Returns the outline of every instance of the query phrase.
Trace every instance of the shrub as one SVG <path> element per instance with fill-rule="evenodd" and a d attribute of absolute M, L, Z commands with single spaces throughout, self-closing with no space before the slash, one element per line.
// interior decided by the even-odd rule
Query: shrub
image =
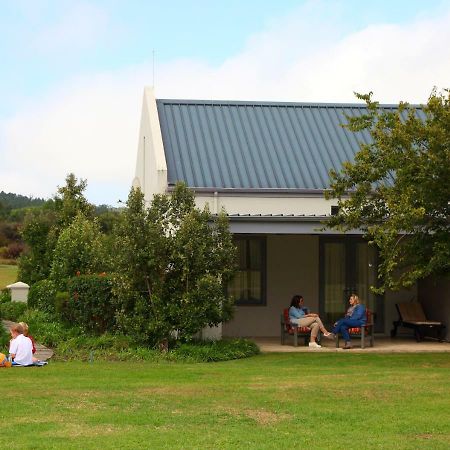
<path fill-rule="evenodd" d="M 32 334 L 36 341 L 46 346 L 54 348 L 60 343 L 73 337 L 81 334 L 83 332 L 77 327 L 70 327 L 55 319 L 55 316 L 47 312 L 30 309 L 23 313 L 19 320 L 28 323 L 30 334 Z"/>
<path fill-rule="evenodd" d="M 68 292 L 57 292 L 55 298 L 54 305 L 55 307 L 55 311 L 58 317 L 63 318 L 67 317 L 68 303 L 69 305 L 70 296 Z"/>
<path fill-rule="evenodd" d="M 108 330 L 112 330 L 114 326 L 115 308 L 113 303 L 111 290 L 112 286 L 112 281 L 110 277 L 98 275 L 85 275 L 71 278 L 68 282 L 69 298 L 64 317 L 82 327 L 96 334 L 101 334 Z"/>
<path fill-rule="evenodd" d="M 162 362 L 166 361 L 179 362 L 208 362 L 223 361 L 248 357 L 258 354 L 260 349 L 252 342 L 242 339 L 202 342 L 194 342 L 181 345 L 177 348 L 167 353 L 163 353 L 157 350 L 144 347 L 134 346 L 132 341 L 127 336 L 106 334 L 98 337 L 78 336 L 60 343 L 55 350 L 55 359 L 70 360 L 95 360 L 148 361 Z"/>
<path fill-rule="evenodd" d="M 3 326 L 0 326 L 0 352 L 5 353 L 3 354 L 8 354 L 9 350 L 9 344 L 11 337 L 11 336 Z"/>
<path fill-rule="evenodd" d="M 1 319 L 13 321 L 20 321 L 21 316 L 22 316 L 27 308 L 27 304 L 20 302 L 6 302 L 0 304 L 0 315 Z"/>
<path fill-rule="evenodd" d="M 149 361 L 162 362 L 166 361 L 187 362 L 203 362 L 224 361 L 252 356 L 259 353 L 259 349 L 253 342 L 242 339 L 238 339 L 215 341 L 196 341 L 180 344 L 168 353 L 163 353 L 155 349 L 140 346 L 128 335 L 105 333 L 99 336 L 86 335 L 83 328 L 65 324 L 58 320 L 54 314 L 44 311 L 33 309 L 27 309 L 27 304 L 14 302 L 0 303 L 0 313 L 2 317 L 10 320 L 27 322 L 31 333 L 36 341 L 54 349 L 56 359 L 71 360 L 92 360 Z M 0 346 L 7 348 L 9 337 L 7 333 L 0 333 Z M 62 297 L 67 297 L 67 293 L 58 293 Z"/>
<path fill-rule="evenodd" d="M 1 290 L 0 293 L 0 303 L 12 302 L 11 301 L 11 294 L 10 290 L 6 289 Z"/>
<path fill-rule="evenodd" d="M 56 290 L 55 283 L 51 280 L 46 279 L 35 283 L 31 286 L 29 291 L 28 298 L 28 304 L 30 308 L 34 308 L 51 313 L 55 313 L 55 302 Z"/>
<path fill-rule="evenodd" d="M 23 243 L 19 242 L 13 242 L 8 244 L 8 246 L 2 248 L 0 252 L 0 256 L 3 258 L 10 259 L 17 259 L 21 254 L 24 250 L 25 247 Z"/>
<path fill-rule="evenodd" d="M 208 341 L 200 341 L 192 343 L 185 343 L 176 348 L 172 352 L 176 359 L 184 360 L 195 362 L 204 362 L 223 361 L 243 358 L 255 355 L 259 353 L 259 347 L 254 343 L 244 339 L 234 339 L 230 340 Z"/>

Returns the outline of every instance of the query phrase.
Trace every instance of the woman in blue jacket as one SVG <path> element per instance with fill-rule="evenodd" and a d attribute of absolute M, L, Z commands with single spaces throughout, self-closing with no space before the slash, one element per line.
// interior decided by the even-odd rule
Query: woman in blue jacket
<path fill-rule="evenodd" d="M 334 325 L 332 332 L 336 335 L 340 332 L 345 342 L 344 349 L 351 349 L 352 347 L 348 330 L 350 328 L 356 327 L 360 327 L 366 323 L 366 309 L 364 305 L 360 303 L 360 299 L 356 294 L 352 294 L 349 299 L 350 306 L 347 311 L 345 317 L 337 321 Z"/>

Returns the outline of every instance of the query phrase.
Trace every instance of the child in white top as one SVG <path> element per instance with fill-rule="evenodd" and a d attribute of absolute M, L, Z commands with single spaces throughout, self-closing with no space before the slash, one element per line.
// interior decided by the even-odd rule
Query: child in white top
<path fill-rule="evenodd" d="M 33 364 L 32 348 L 32 344 L 31 340 L 27 337 L 23 335 L 23 327 L 19 324 L 14 324 L 10 329 L 12 339 L 10 342 L 10 347 L 9 352 L 13 360 L 13 365 L 24 365 L 24 366 Z"/>

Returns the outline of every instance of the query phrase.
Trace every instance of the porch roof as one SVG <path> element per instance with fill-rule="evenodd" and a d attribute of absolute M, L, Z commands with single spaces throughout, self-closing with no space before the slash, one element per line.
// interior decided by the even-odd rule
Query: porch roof
<path fill-rule="evenodd" d="M 282 214 L 227 214 L 230 225 L 230 231 L 234 234 L 310 234 L 319 235 L 330 234 L 330 235 L 343 234 L 341 232 L 329 229 L 323 229 L 327 220 L 331 215 Z M 354 235 L 363 235 L 362 231 L 358 230 L 350 230 L 345 234 Z"/>

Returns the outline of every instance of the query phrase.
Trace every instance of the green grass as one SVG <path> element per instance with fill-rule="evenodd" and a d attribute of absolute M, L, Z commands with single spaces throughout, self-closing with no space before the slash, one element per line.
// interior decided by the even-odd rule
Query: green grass
<path fill-rule="evenodd" d="M 268 354 L 242 360 L 205 364 L 94 362 L 54 362 L 43 368 L 17 368 L 1 370 L 0 394 L 3 399 L 1 413 L 3 426 L 0 441 L 1 448 L 84 448 L 221 449 L 282 449 L 289 448 L 340 449 L 448 449 L 450 438 L 450 354 L 304 354 Z"/>
<path fill-rule="evenodd" d="M 17 269 L 18 269 L 16 265 L 12 265 L 0 264 L 0 289 L 4 288 L 8 285 L 15 282 L 17 278 Z"/>

